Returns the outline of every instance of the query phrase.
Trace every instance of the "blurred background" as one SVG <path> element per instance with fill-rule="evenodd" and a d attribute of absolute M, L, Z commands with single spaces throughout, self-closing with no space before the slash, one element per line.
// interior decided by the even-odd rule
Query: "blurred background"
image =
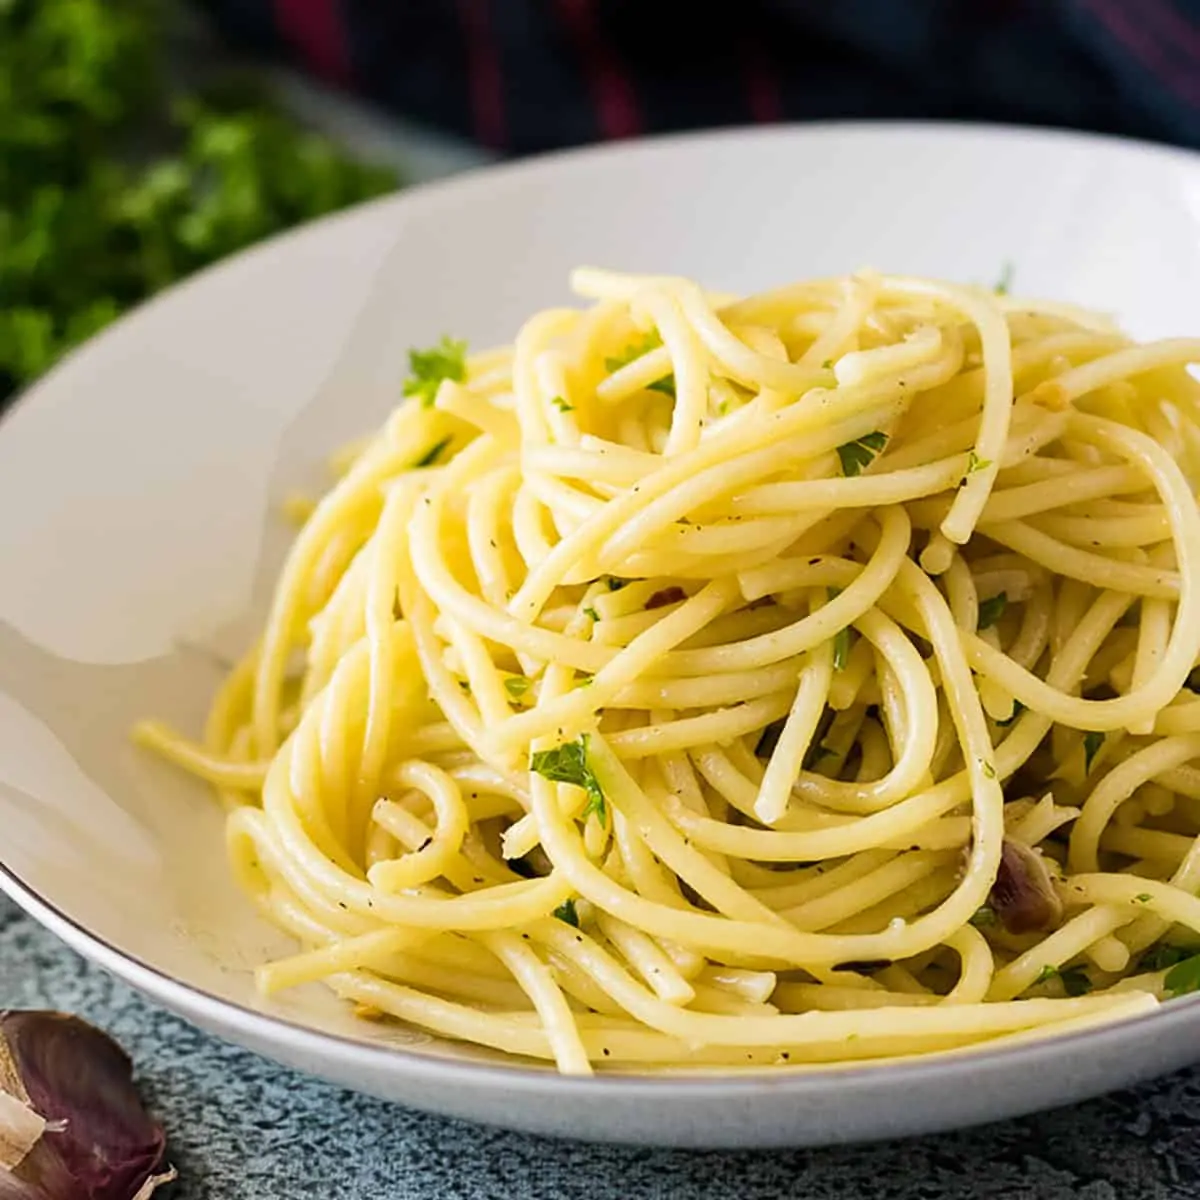
<path fill-rule="evenodd" d="M 405 185 L 503 157 L 684 129 L 832 118 L 920 118 L 1000 121 L 1096 130 L 1200 148 L 1200 0 L 579 0 L 0 0 L 0 406 L 75 345 L 145 298 L 214 261 L 285 228 Z"/>

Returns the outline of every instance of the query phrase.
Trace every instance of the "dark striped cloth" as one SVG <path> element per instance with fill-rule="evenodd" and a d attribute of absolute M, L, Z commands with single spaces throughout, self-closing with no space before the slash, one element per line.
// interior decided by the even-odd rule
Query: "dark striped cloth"
<path fill-rule="evenodd" d="M 752 122 L 843 117 L 921 117 L 999 120 L 1097 129 L 1200 147 L 1200 0 L 202 0 L 232 40 L 303 65 L 315 75 L 391 109 L 510 154 L 661 131 Z"/>

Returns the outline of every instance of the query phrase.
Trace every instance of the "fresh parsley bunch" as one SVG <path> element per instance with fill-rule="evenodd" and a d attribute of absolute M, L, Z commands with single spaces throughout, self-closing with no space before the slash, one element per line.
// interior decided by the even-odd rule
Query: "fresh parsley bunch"
<path fill-rule="evenodd" d="M 168 10 L 160 0 L 0 0 L 0 401 L 47 369 L 58 357 L 148 296 L 194 271 L 276 232 L 392 189 L 397 181 L 392 172 L 352 161 L 325 139 L 300 129 L 256 95 L 172 97 L 162 80 L 161 57 Z"/>

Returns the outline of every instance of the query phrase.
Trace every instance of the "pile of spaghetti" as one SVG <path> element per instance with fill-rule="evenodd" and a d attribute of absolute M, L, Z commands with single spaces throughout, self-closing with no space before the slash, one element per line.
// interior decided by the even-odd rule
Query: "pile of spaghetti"
<path fill-rule="evenodd" d="M 982 288 L 871 274 L 806 282 L 746 299 L 710 294 L 688 280 L 583 270 L 572 281 L 591 305 L 536 314 L 509 347 L 468 358 L 461 342 L 414 353 L 404 398 L 379 434 L 344 456 L 334 488 L 305 515 L 260 640 L 219 692 L 202 745 L 148 723 L 139 739 L 213 783 L 229 805 L 228 844 L 238 877 L 268 915 L 306 948 L 259 971 L 264 992 L 322 979 L 364 1013 L 582 1073 L 603 1066 L 716 1067 L 879 1060 L 1066 1031 L 1145 1011 L 1200 981 L 1200 697 L 1188 688 L 1200 649 L 1200 386 L 1188 373 L 1200 340 L 1134 344 L 1105 320 L 1061 304 L 1023 302 Z"/>

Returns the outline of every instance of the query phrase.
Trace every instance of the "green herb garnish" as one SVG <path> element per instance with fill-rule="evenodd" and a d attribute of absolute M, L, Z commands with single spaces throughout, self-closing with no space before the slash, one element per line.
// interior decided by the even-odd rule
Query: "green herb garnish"
<path fill-rule="evenodd" d="M 441 454 L 451 443 L 453 439 L 452 436 L 447 436 L 437 443 L 420 459 L 414 464 L 416 468 L 424 468 L 434 465 Z"/>
<path fill-rule="evenodd" d="M 888 438 L 886 434 L 880 431 L 873 431 L 859 438 L 837 447 L 843 475 L 847 477 L 857 476 L 872 463 L 887 444 Z"/>
<path fill-rule="evenodd" d="M 624 579 L 613 576 L 608 576 L 606 581 L 609 592 L 614 592 L 620 590 L 629 584 L 629 580 Z"/>
<path fill-rule="evenodd" d="M 1164 979 L 1164 992 L 1169 996 L 1180 996 L 1200 990 L 1200 954 L 1181 960 L 1169 969 Z"/>
<path fill-rule="evenodd" d="M 1001 591 L 994 596 L 980 602 L 978 608 L 977 630 L 982 630 L 993 626 L 1003 614 L 1007 607 L 1008 599 L 1005 591 Z"/>
<path fill-rule="evenodd" d="M 530 769 L 550 781 L 572 784 L 585 790 L 588 799 L 582 815 L 585 820 L 594 811 L 602 825 L 607 821 L 606 798 L 598 780 L 587 760 L 588 735 L 583 733 L 578 740 L 565 743 L 548 750 L 535 752 L 530 759 Z"/>
<path fill-rule="evenodd" d="M 605 358 L 605 369 L 612 374 L 656 349 L 663 344 L 656 331 L 650 331 L 642 337 L 631 342 L 619 355 Z M 648 389 L 657 391 L 674 398 L 676 394 L 675 378 L 673 372 L 646 385 Z"/>
<path fill-rule="evenodd" d="M 1059 969 L 1055 966 L 1051 964 L 1044 964 L 1038 975 L 1033 982 L 1033 986 L 1037 986 L 1047 982 L 1055 977 L 1059 975 Z"/>
<path fill-rule="evenodd" d="M 851 632 L 848 625 L 835 634 L 833 641 L 833 667 L 836 672 L 844 669 L 849 658 L 851 647 Z M 841 588 L 832 587 L 827 590 L 828 599 L 832 601 L 841 594 Z"/>
<path fill-rule="evenodd" d="M 1076 997 L 1086 995 L 1094 989 L 1094 984 L 1086 972 L 1082 968 L 1076 967 L 1058 973 L 1067 996 Z"/>
<path fill-rule="evenodd" d="M 601 618 L 595 607 L 589 605 L 584 607 L 583 610 L 584 614 L 590 618 L 594 622 L 599 622 Z"/>
<path fill-rule="evenodd" d="M 569 898 L 553 910 L 553 916 L 558 919 L 575 928 L 581 928 L 574 898 Z"/>
<path fill-rule="evenodd" d="M 514 699 L 520 699 L 527 693 L 532 684 L 531 680 L 523 676 L 510 676 L 505 678 L 504 683 L 505 688 L 509 695 Z"/>
<path fill-rule="evenodd" d="M 1195 949 L 1160 942 L 1148 948 L 1141 956 L 1137 965 L 1138 971 L 1147 972 L 1166 970 L 1192 957 L 1195 953 Z"/>
<path fill-rule="evenodd" d="M 574 411 L 575 406 L 568 403 L 562 396 L 556 396 L 551 401 L 552 405 L 560 411 L 564 413 Z"/>
<path fill-rule="evenodd" d="M 995 767 L 991 761 L 981 758 L 980 763 L 981 770 L 983 774 L 987 779 L 992 780 L 996 779 L 997 775 Z"/>
<path fill-rule="evenodd" d="M 993 288 L 994 292 L 999 295 L 1005 295 L 1009 294 L 1014 274 L 1014 265 L 1011 260 L 1005 260 L 1002 266 L 1001 272 L 999 277 Z"/>
<path fill-rule="evenodd" d="M 1085 774 L 1090 773 L 1094 758 L 1105 742 L 1105 735 L 1097 731 L 1087 731 L 1084 736 L 1083 741 L 1085 765 Z"/>
<path fill-rule="evenodd" d="M 443 336 L 439 343 L 425 350 L 413 349 L 409 351 L 409 376 L 403 384 L 403 395 L 407 397 L 417 397 L 425 408 L 432 406 L 441 383 L 445 380 L 461 382 L 466 378 L 466 342 Z"/>
<path fill-rule="evenodd" d="M 984 905 L 977 909 L 970 919 L 969 923 L 973 926 L 980 929 L 986 928 L 994 926 L 998 923 L 998 918 L 995 910 L 988 905 Z"/>

